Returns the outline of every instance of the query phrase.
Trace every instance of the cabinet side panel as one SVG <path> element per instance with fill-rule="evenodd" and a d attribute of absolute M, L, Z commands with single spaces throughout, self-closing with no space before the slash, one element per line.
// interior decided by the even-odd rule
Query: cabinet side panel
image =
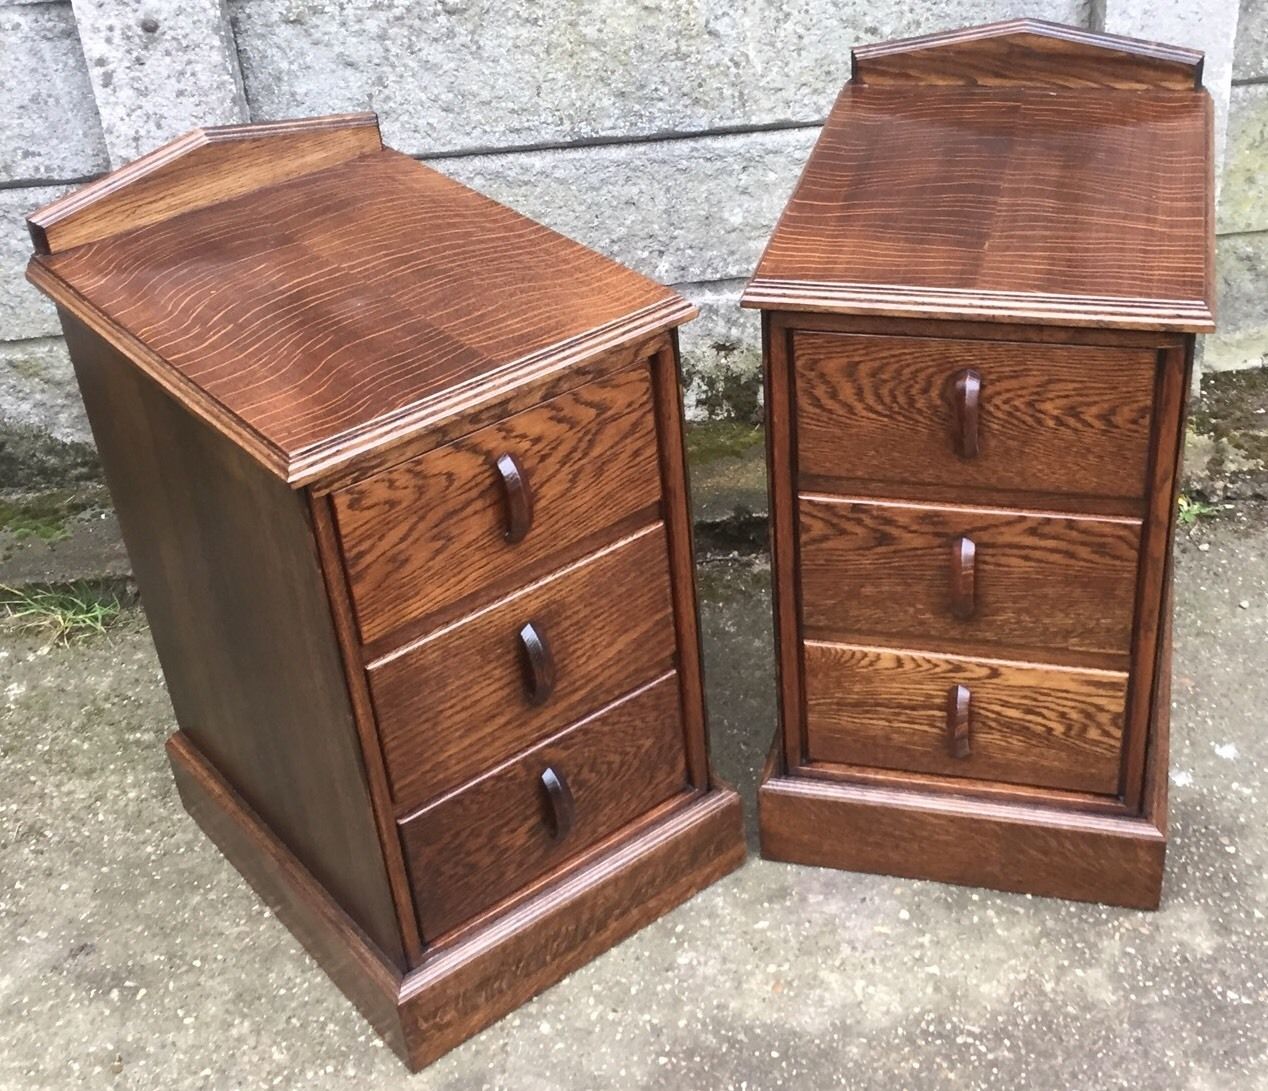
<path fill-rule="evenodd" d="M 63 312 L 68 345 L 179 725 L 194 744 L 392 961 L 403 965 L 402 947 L 305 499 L 181 407 L 101 339 Z"/>

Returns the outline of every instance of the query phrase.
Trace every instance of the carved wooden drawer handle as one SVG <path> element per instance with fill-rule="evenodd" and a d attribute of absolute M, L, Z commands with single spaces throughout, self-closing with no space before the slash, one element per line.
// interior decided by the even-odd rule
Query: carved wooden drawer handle
<path fill-rule="evenodd" d="M 526 693 L 531 703 L 540 704 L 546 701 L 553 691 L 555 680 L 555 665 L 544 632 L 532 622 L 528 622 L 519 630 L 518 637 L 524 661 Z"/>
<path fill-rule="evenodd" d="M 974 541 L 965 535 L 956 539 L 952 545 L 951 572 L 951 610 L 953 615 L 960 620 L 967 620 L 973 617 L 976 609 L 976 576 L 975 572 L 976 550 Z"/>
<path fill-rule="evenodd" d="M 974 459 L 979 453 L 979 427 L 981 380 L 980 374 L 976 370 L 967 369 L 957 373 L 954 384 L 955 436 L 955 449 L 960 458 Z"/>
<path fill-rule="evenodd" d="M 562 771 L 558 771 L 551 767 L 547 767 L 540 776 L 540 782 L 547 796 L 551 814 L 551 835 L 553 840 L 557 842 L 563 841 L 572 830 L 575 818 L 575 802 Z"/>
<path fill-rule="evenodd" d="M 964 758 L 970 756 L 971 748 L 971 690 L 963 685 L 956 684 L 949 687 L 947 696 L 946 727 L 947 743 L 950 756 L 957 758 Z"/>
<path fill-rule="evenodd" d="M 533 496 L 527 477 L 516 458 L 508 452 L 498 457 L 495 463 L 504 491 L 506 514 L 505 540 L 509 543 L 517 543 L 526 536 L 533 523 Z"/>

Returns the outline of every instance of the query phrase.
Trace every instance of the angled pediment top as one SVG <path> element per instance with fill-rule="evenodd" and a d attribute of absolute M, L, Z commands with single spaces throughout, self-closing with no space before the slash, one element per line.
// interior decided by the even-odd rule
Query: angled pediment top
<path fill-rule="evenodd" d="M 908 85 L 1061 88 L 1101 88 L 1109 90 L 1192 90 L 1201 87 L 1203 54 L 1198 51 L 1031 19 L 1015 20 L 860 47 L 852 49 L 852 80 L 856 83 L 881 86 Z"/>
<path fill-rule="evenodd" d="M 209 206 L 383 148 L 376 114 L 364 112 L 267 123 L 204 127 L 193 130 L 30 214 L 26 222 L 38 254 L 53 254 Z"/>

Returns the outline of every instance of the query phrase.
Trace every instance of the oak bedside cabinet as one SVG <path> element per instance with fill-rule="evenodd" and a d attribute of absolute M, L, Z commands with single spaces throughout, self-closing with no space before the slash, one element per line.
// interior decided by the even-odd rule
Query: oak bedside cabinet
<path fill-rule="evenodd" d="M 1212 330 L 1212 112 L 1196 52 L 1023 20 L 854 50 L 852 71 L 742 300 L 763 312 L 781 726 L 759 793 L 762 852 L 768 858 L 1141 907 L 1159 903 L 1165 849 L 1169 695 L 1170 557 L 1179 455 L 1195 333 Z"/>
<path fill-rule="evenodd" d="M 738 798 L 708 771 L 674 328 L 695 313 L 682 297 L 382 145 L 375 116 L 367 114 L 196 131 L 33 214 L 30 279 L 56 302 L 180 727 L 167 746 L 184 806 L 411 1067 L 422 1066 L 739 864 L 744 854 Z"/>

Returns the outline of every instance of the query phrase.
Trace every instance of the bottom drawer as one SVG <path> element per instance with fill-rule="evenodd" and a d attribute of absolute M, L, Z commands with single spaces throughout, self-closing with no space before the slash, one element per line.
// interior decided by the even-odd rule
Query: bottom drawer
<path fill-rule="evenodd" d="M 423 937 L 431 940 L 485 910 L 674 795 L 688 788 L 677 674 L 672 672 L 552 737 L 400 822 L 400 832 Z"/>
<path fill-rule="evenodd" d="M 811 761 L 848 764 L 1103 794 L 1118 792 L 1127 679 L 1125 673 L 1035 666 L 1009 662 L 807 642 L 804 647 L 808 756 Z"/>

